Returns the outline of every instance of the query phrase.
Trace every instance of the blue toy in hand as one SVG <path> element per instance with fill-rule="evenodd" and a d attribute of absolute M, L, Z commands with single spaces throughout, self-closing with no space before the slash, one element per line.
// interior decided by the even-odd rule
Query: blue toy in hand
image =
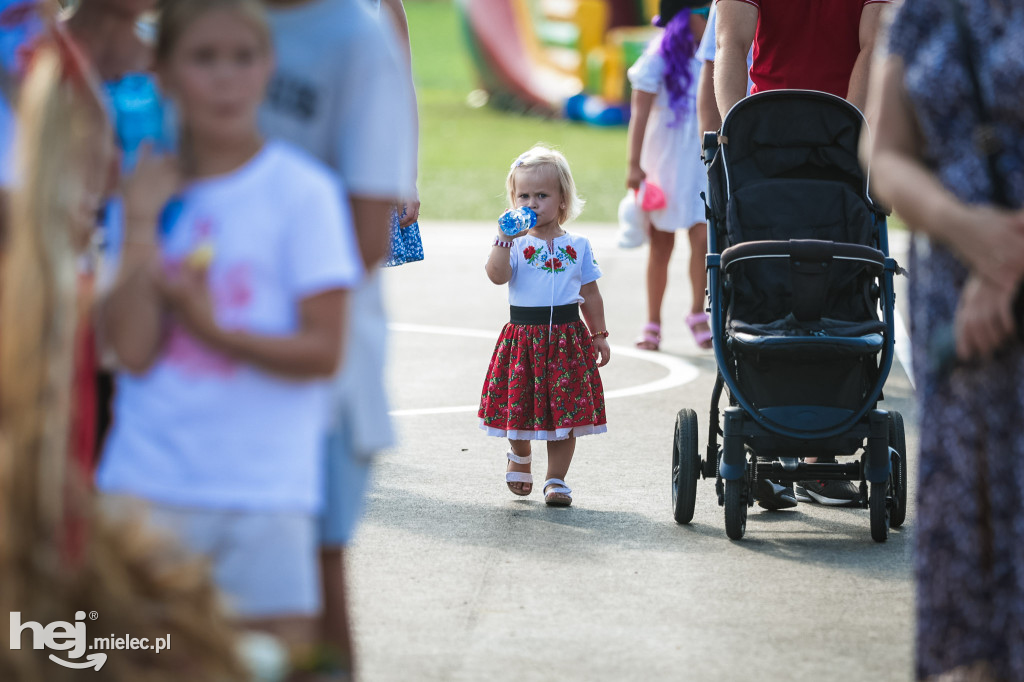
<path fill-rule="evenodd" d="M 114 127 L 123 156 L 122 161 L 123 170 L 129 173 L 134 169 L 142 143 L 150 142 L 154 152 L 163 154 L 176 152 L 177 142 L 177 123 L 170 102 L 162 96 L 154 77 L 148 74 L 130 73 L 116 81 L 106 85 L 113 116 Z"/>
<path fill-rule="evenodd" d="M 506 211 L 499 219 L 499 227 L 502 232 L 509 236 L 515 236 L 525 230 L 533 228 L 537 222 L 537 216 L 535 212 L 528 207 L 524 206 L 513 210 Z"/>

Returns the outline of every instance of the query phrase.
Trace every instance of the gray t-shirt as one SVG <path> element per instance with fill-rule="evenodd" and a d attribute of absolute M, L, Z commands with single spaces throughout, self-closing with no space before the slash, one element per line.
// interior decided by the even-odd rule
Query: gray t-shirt
<path fill-rule="evenodd" d="M 264 134 L 298 145 L 336 171 L 350 195 L 397 200 L 413 196 L 415 190 L 416 136 L 411 74 L 392 27 L 367 0 L 316 0 L 294 7 L 268 7 L 275 46 L 277 68 L 259 117 Z M 352 455 L 363 460 L 395 443 L 384 379 L 387 325 L 379 273 L 373 271 L 351 297 L 346 357 L 334 383 L 334 428 L 343 427 Z"/>
<path fill-rule="evenodd" d="M 280 137 L 303 148 L 337 171 L 351 195 L 397 199 L 411 196 L 415 188 L 415 125 L 411 77 L 393 29 L 366 0 L 314 0 L 295 7 L 270 7 L 268 12 L 275 43 L 277 67 L 260 114 L 261 127 L 269 137 Z"/>

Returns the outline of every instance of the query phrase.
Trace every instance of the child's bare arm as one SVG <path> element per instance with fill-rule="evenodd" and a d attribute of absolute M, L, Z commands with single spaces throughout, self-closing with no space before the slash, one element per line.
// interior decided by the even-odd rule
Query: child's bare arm
<path fill-rule="evenodd" d="M 627 187 L 636 190 L 645 178 L 645 174 L 640 165 L 640 159 L 648 120 L 655 98 L 655 94 L 633 89 L 631 100 L 631 114 L 628 131 L 628 153 Z"/>
<path fill-rule="evenodd" d="M 230 355 L 267 371 L 297 379 L 325 378 L 334 374 L 339 366 L 342 355 L 343 323 L 347 300 L 347 291 L 333 290 L 304 299 L 300 305 L 301 326 L 296 334 L 286 337 L 275 337 L 238 332 L 219 332 L 221 347 Z"/>
<path fill-rule="evenodd" d="M 595 281 L 582 286 L 580 292 L 585 301 L 580 306 L 583 317 L 593 336 L 594 345 L 599 355 L 598 367 L 604 367 L 610 359 L 610 346 L 605 335 L 600 332 L 607 332 L 603 303 L 603 299 L 600 293 L 597 282 Z"/>
<path fill-rule="evenodd" d="M 98 332 L 102 342 L 113 350 L 119 362 L 127 371 L 138 374 L 144 373 L 156 358 L 162 339 L 164 306 L 155 283 L 155 274 L 160 266 L 158 248 L 155 241 L 151 244 L 127 242 L 124 246 L 116 282 L 100 301 L 98 308 Z"/>
<path fill-rule="evenodd" d="M 285 336 L 274 336 L 224 329 L 217 324 L 206 283 L 206 272 L 201 270 L 187 268 L 174 279 L 161 281 L 161 287 L 176 316 L 191 334 L 213 348 L 235 359 L 255 366 L 265 371 L 295 379 L 310 379 L 328 377 L 336 371 L 341 357 L 344 313 L 347 302 L 347 291 L 340 289 L 333 289 L 303 298 L 299 304 L 299 328 L 292 334 Z"/>
<path fill-rule="evenodd" d="M 157 224 L 167 202 L 181 184 L 177 160 L 172 157 L 156 157 L 147 146 L 142 151 L 133 174 L 124 179 L 122 189 L 125 216 L 124 237 L 116 281 L 99 305 L 99 332 L 103 342 L 112 348 L 122 366 L 133 373 L 142 373 L 148 369 L 157 356 L 162 341 L 165 306 L 157 285 L 161 260 L 157 235 Z"/>
<path fill-rule="evenodd" d="M 512 274 L 512 268 L 510 262 L 510 248 L 495 244 L 491 249 L 485 268 L 488 278 L 494 283 L 500 285 L 506 284 L 510 281 Z M 498 240 L 504 242 L 511 242 L 512 238 L 499 232 Z"/>

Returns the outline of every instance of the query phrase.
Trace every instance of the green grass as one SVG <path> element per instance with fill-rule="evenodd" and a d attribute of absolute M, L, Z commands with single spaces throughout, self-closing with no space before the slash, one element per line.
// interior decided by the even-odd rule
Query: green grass
<path fill-rule="evenodd" d="M 624 193 L 626 128 L 601 128 L 560 120 L 551 120 L 491 109 L 469 107 L 466 96 L 476 87 L 474 70 L 455 9 L 450 2 L 439 0 L 406 0 L 413 50 L 413 63 L 420 113 L 420 163 L 419 186 L 424 219 L 455 219 L 494 220 L 505 209 L 504 180 L 512 160 L 537 142 L 558 148 L 568 157 L 580 193 L 587 202 L 581 221 L 616 221 L 617 206 Z"/>

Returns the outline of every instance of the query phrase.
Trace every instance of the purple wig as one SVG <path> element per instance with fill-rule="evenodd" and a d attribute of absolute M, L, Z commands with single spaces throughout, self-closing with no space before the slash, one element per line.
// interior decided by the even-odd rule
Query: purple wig
<path fill-rule="evenodd" d="M 666 65 L 664 80 L 669 102 L 669 107 L 674 113 L 673 119 L 668 125 L 675 128 L 682 120 L 684 115 L 690 110 L 689 97 L 693 83 L 691 64 L 697 48 L 690 26 L 690 12 L 685 10 L 677 13 L 668 23 L 661 40 L 659 51 Z"/>

